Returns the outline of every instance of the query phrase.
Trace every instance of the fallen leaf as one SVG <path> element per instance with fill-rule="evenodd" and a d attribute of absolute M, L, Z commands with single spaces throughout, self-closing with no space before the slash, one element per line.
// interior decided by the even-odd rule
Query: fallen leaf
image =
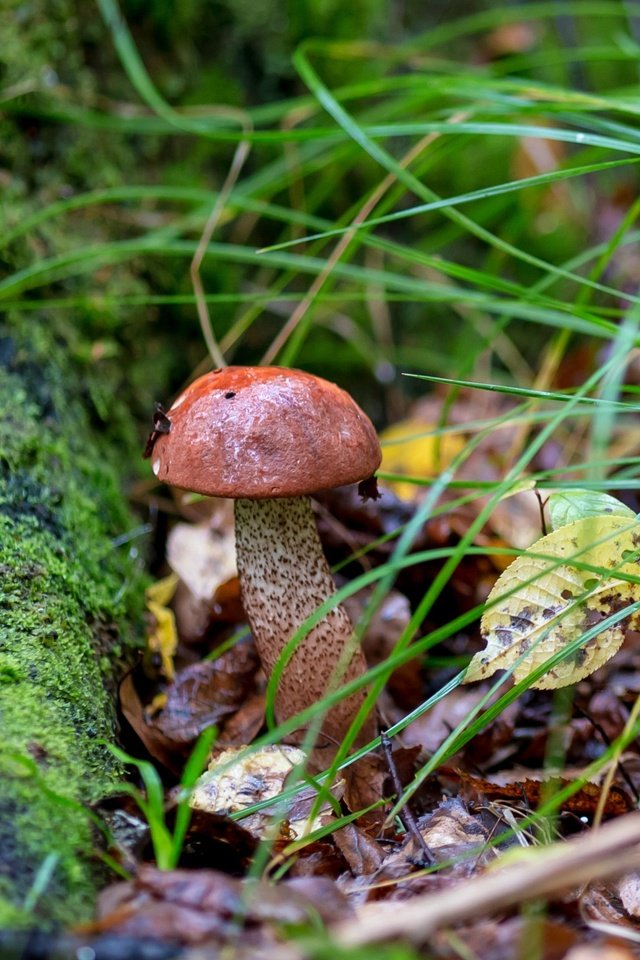
<path fill-rule="evenodd" d="M 180 580 L 181 586 L 176 599 L 176 614 L 178 618 L 181 638 L 188 643 L 202 636 L 208 624 L 214 604 L 214 596 L 219 587 L 236 576 L 235 541 L 232 502 L 217 500 L 218 509 L 204 521 L 196 524 L 179 523 L 170 531 L 167 541 L 167 562 Z"/>
<path fill-rule="evenodd" d="M 487 694 L 487 689 L 462 689 L 458 687 L 445 698 L 436 703 L 434 707 L 405 728 L 399 736 L 399 741 L 406 747 L 421 746 L 427 756 L 434 754 L 455 727 L 473 711 Z"/>
<path fill-rule="evenodd" d="M 307 759 L 305 753 L 296 747 L 287 745 L 270 745 L 252 752 L 242 748 L 225 750 L 214 758 L 193 791 L 190 800 L 192 808 L 226 815 L 239 812 L 257 803 L 277 797 L 284 789 L 287 779 L 296 768 L 303 768 Z M 322 825 L 323 816 L 332 813 L 328 802 L 323 802 L 314 820 L 309 822 L 309 815 L 318 795 L 314 787 L 302 786 L 295 796 L 286 802 L 284 810 L 282 802 L 249 815 L 241 820 L 242 827 L 260 839 L 271 835 L 277 817 L 281 837 L 286 840 L 299 839 Z M 334 785 L 332 793 L 340 792 L 341 783 Z"/>
<path fill-rule="evenodd" d="M 440 931 L 435 934 L 433 941 L 439 960 L 459 960 L 463 956 L 473 960 L 522 960 L 535 957 L 535 960 L 568 960 L 567 950 L 578 941 L 579 933 L 568 924 L 545 918 L 537 918 L 530 915 L 525 916 L 509 917 L 501 922 L 483 921 L 455 928 L 455 938 L 451 937 L 450 931 Z M 462 954 L 458 947 L 463 944 L 469 952 Z"/>
<path fill-rule="evenodd" d="M 235 558 L 235 541 L 233 515 L 233 502 L 218 499 L 215 503 L 219 509 L 215 511 L 203 521 L 195 524 L 180 523 L 173 527 L 167 540 L 167 561 L 172 569 L 198 599 L 208 600 L 218 586 L 237 574 Z"/>
<path fill-rule="evenodd" d="M 239 643 L 213 661 L 203 661 L 189 666 L 178 672 L 174 682 L 165 690 L 166 698 L 163 708 L 153 719 L 153 725 L 169 740 L 178 745 L 191 743 L 205 729 L 221 722 L 239 709 L 248 695 L 253 692 L 259 661 L 253 644 Z"/>
<path fill-rule="evenodd" d="M 449 465 L 454 458 L 465 447 L 465 440 L 458 434 L 439 432 L 436 426 L 417 419 L 407 419 L 393 424 L 381 433 L 382 459 L 380 470 L 385 473 L 397 474 L 420 479 L 434 476 Z M 381 481 L 385 486 L 389 486 L 400 497 L 407 500 L 414 500 L 420 496 L 423 488 L 420 484 L 395 479 Z"/>
<path fill-rule="evenodd" d="M 369 666 L 373 666 L 389 658 L 411 617 L 411 607 L 407 597 L 396 590 L 391 590 L 377 606 L 362 638 L 362 648 Z M 423 698 L 424 691 L 421 673 L 421 657 L 403 664 L 392 673 L 386 684 L 386 691 L 402 708 L 404 712 L 418 705 Z M 343 604 L 352 622 L 359 623 L 369 600 L 373 594 L 373 588 L 365 588 L 346 600 Z"/>
<path fill-rule="evenodd" d="M 489 596 L 480 628 L 488 646 L 472 658 L 463 682 L 488 678 L 498 669 L 513 668 L 514 680 L 520 680 L 573 640 L 634 600 L 639 592 L 636 585 L 615 575 L 637 576 L 640 539 L 640 525 L 620 516 L 587 517 L 564 526 L 539 540 L 525 553 L 518 557 L 500 577 Z M 554 667 L 532 685 L 541 689 L 551 689 L 573 683 L 589 675 L 613 656 L 622 644 L 627 628 L 635 629 L 640 620 L 635 614 L 599 633 L 568 658 Z"/>
<path fill-rule="evenodd" d="M 175 743 L 167 737 L 154 725 L 148 722 L 146 712 L 135 685 L 133 672 L 129 672 L 123 679 L 118 690 L 120 707 L 124 716 L 151 756 L 162 764 L 169 770 L 179 775 L 184 764 L 184 758 L 176 753 Z"/>
<path fill-rule="evenodd" d="M 184 870 L 162 871 L 144 864 L 132 881 L 114 885 L 102 893 L 99 900 L 97 921 L 84 927 L 88 932 L 117 931 L 120 935 L 166 941 L 170 944 L 219 946 L 228 943 L 243 947 L 269 947 L 272 955 L 286 960 L 290 955 L 289 948 L 279 939 L 278 930 L 281 926 L 309 924 L 319 917 L 326 921 L 347 917 L 351 912 L 347 902 L 329 878 L 295 878 L 277 885 L 265 883 L 248 883 L 214 870 Z"/>
<path fill-rule="evenodd" d="M 192 810 L 188 828 L 180 852 L 178 866 L 190 869 L 200 869 L 215 864 L 217 869 L 233 876 L 243 876 L 256 852 L 257 839 L 239 823 L 225 815 L 201 810 Z M 177 806 L 170 806 L 166 815 L 168 828 L 174 830 Z M 181 796 L 181 790 L 178 786 L 172 793 L 170 803 Z M 146 856 L 142 859 L 152 859 L 153 851 L 150 845 L 145 850 Z"/>
<path fill-rule="evenodd" d="M 455 785 L 456 791 L 462 799 L 469 803 L 481 804 L 490 801 L 507 801 L 512 805 L 527 811 L 537 808 L 550 789 L 552 782 L 556 793 L 575 782 L 567 777 L 553 778 L 546 774 L 537 779 L 518 773 L 507 783 L 504 777 L 500 783 L 489 781 L 458 769 L 444 768 L 440 773 L 440 781 L 449 785 Z M 600 785 L 592 782 L 586 782 L 570 796 L 566 798 L 561 807 L 563 811 L 572 813 L 576 816 L 592 818 L 595 814 L 601 797 L 602 789 Z M 621 787 L 613 785 L 608 791 L 604 814 L 605 818 L 615 817 L 631 811 L 634 807 L 634 802 Z"/>
<path fill-rule="evenodd" d="M 370 837 L 353 823 L 343 827 L 332 834 L 333 839 L 347 862 L 352 873 L 356 876 L 363 876 L 375 873 L 380 867 L 384 858 L 383 851 L 379 843 Z"/>
<path fill-rule="evenodd" d="M 618 894 L 623 905 L 628 914 L 635 918 L 640 918 L 640 872 L 635 871 L 620 878 L 617 883 Z"/>
<path fill-rule="evenodd" d="M 344 803 L 351 812 L 356 812 L 367 808 L 379 801 L 384 795 L 384 786 L 388 773 L 387 767 L 383 757 L 370 753 L 348 767 L 344 772 L 345 780 Z M 372 827 L 381 825 L 386 814 L 381 807 L 369 812 L 360 818 L 361 825 L 367 824 Z"/>
<path fill-rule="evenodd" d="M 628 930 L 632 938 L 637 937 L 637 922 L 635 918 L 631 919 L 623 907 L 619 898 L 618 885 L 614 882 L 602 882 L 590 884 L 584 892 L 581 898 L 581 912 L 586 921 L 597 929 L 600 925 L 605 932 L 610 933 L 614 928 L 618 930 L 622 940 Z M 633 954 L 637 959 L 637 951 Z"/>
<path fill-rule="evenodd" d="M 479 865 L 495 859 L 496 853 L 488 848 L 490 833 L 489 818 L 485 818 L 477 812 L 471 812 L 464 801 L 456 797 L 442 800 L 432 812 L 417 818 L 417 826 L 435 862 L 447 864 L 447 876 L 467 876 L 474 872 Z M 406 833 L 400 846 L 395 848 L 386 858 L 372 880 L 377 881 L 389 878 L 397 879 L 411 873 L 415 863 L 422 863 L 423 849 L 410 833 Z"/>
<path fill-rule="evenodd" d="M 151 625 L 146 638 L 147 651 L 150 658 L 158 658 L 160 671 L 162 675 L 168 679 L 173 679 L 175 673 L 173 659 L 177 647 L 178 639 L 174 613 L 168 606 L 174 594 L 178 582 L 176 575 L 171 575 L 151 585 L 145 592 L 145 599 L 148 611 L 151 615 Z"/>
<path fill-rule="evenodd" d="M 265 708 L 265 700 L 264 693 L 260 692 L 251 695 L 246 698 L 237 711 L 226 720 L 220 729 L 216 744 L 223 748 L 240 746 L 252 742 L 264 724 Z"/>

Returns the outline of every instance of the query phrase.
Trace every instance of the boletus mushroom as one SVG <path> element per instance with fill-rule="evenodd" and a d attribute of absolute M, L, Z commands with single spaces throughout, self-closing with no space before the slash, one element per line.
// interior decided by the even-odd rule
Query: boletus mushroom
<path fill-rule="evenodd" d="M 374 427 L 352 398 L 336 385 L 306 372 L 276 367 L 226 367 L 201 376 L 185 390 L 156 424 L 146 451 L 158 480 L 200 494 L 234 499 L 237 560 L 243 603 L 265 672 L 269 677 L 285 645 L 299 628 L 336 590 L 321 545 L 308 495 L 321 490 L 370 479 L 381 462 L 381 451 Z M 367 666 L 345 609 L 338 605 L 304 636 L 284 670 L 276 693 L 275 714 L 279 723 L 320 700 L 327 691 L 335 688 L 337 665 L 341 684 L 363 675 Z M 330 762 L 366 695 L 362 689 L 337 703 L 326 713 L 312 760 L 314 768 Z M 370 715 L 356 743 L 364 743 L 375 735 L 375 721 Z"/>

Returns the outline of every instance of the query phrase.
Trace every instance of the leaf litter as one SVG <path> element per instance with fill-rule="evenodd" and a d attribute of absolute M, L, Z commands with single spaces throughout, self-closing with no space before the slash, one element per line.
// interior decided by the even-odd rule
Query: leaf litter
<path fill-rule="evenodd" d="M 509 851 L 539 850 L 542 837 L 532 818 L 539 806 L 563 794 L 550 825 L 554 839 L 583 833 L 597 815 L 606 765 L 594 776 L 589 765 L 603 757 L 625 726 L 640 680 L 640 652 L 632 641 L 636 620 L 630 619 L 554 670 L 567 682 L 577 682 L 573 703 L 562 720 L 547 689 L 528 689 L 423 781 L 410 800 L 418 829 L 435 862 L 425 865 L 421 848 L 401 818 L 388 818 L 398 794 L 385 760 L 374 752 L 361 760 L 328 805 L 315 803 L 316 788 L 290 780 L 295 762 L 278 774 L 267 749 L 261 771 L 246 766 L 252 755 L 243 749 L 264 729 L 264 678 L 244 620 L 233 567 L 231 514 L 227 506 L 204 501 L 195 512 L 197 523 L 176 523 L 167 560 L 178 579 L 173 599 L 160 598 L 175 617 L 175 637 L 160 645 L 161 669 L 149 656 L 121 685 L 121 708 L 129 729 L 164 771 L 166 824 L 173 829 L 182 794 L 176 781 L 199 734 L 213 724 L 218 731 L 210 766 L 229 764 L 230 749 L 240 758 L 235 783 L 222 802 L 193 808 L 177 869 L 157 871 L 148 834 L 140 823 L 112 851 L 132 877 L 105 890 L 93 933 L 148 937 L 214 950 L 233 944 L 238 956 L 306 956 L 291 932 L 336 926 L 376 903 L 410 902 L 426 893 L 465 897 L 466 884 L 508 862 Z M 587 496 L 580 504 L 560 493 L 553 506 L 554 532 L 540 539 L 540 509 L 533 493 L 526 489 L 502 502 L 474 540 L 477 546 L 529 549 L 514 561 L 492 553 L 464 556 L 420 632 L 424 633 L 489 599 L 482 630 L 492 643 L 474 656 L 466 679 L 482 679 L 473 687 L 459 687 L 394 737 L 393 761 L 398 779 L 406 786 L 471 709 L 496 702 L 486 679 L 496 669 L 512 668 L 516 680 L 557 648 L 545 633 L 550 623 L 569 640 L 630 600 L 636 568 L 634 512 Z M 435 930 L 428 956 L 516 958 L 535 925 L 544 956 L 581 960 L 576 951 L 589 940 L 606 954 L 606 936 L 597 923 L 633 930 L 638 914 L 638 874 L 628 870 L 619 882 L 607 881 L 549 899 L 545 918 L 519 916 L 516 906 L 479 910 L 476 916 Z M 387 561 L 394 547 L 393 533 L 411 520 L 425 490 L 411 484 L 386 488 L 382 501 L 362 503 L 353 488 L 334 490 L 318 496 L 317 517 L 323 545 L 341 583 Z M 391 727 L 451 679 L 462 655 L 480 646 L 480 631 L 472 624 L 440 645 L 437 658 L 417 656 L 394 670 L 378 703 L 383 725 Z M 362 640 L 370 666 L 385 663 L 439 567 L 439 562 L 421 561 L 401 572 Z M 482 496 L 459 506 L 449 491 L 452 507 L 426 521 L 414 540 L 414 552 L 456 546 L 486 501 Z M 640 762 L 631 747 L 621 756 L 605 798 L 603 819 L 614 821 L 634 808 L 640 783 Z M 497 480 L 506 468 L 515 428 L 506 427 L 487 438 L 455 477 Z M 274 833 L 271 807 L 244 816 L 242 808 L 264 798 L 269 783 L 291 796 Z M 433 439 L 426 448 L 412 450 L 409 469 L 394 460 L 396 473 L 438 472 Z M 478 418 L 477 399 L 462 392 L 449 412 L 464 438 L 464 422 Z M 417 404 L 409 419 L 412 430 L 440 422 L 433 400 Z M 561 729 L 566 763 L 558 772 L 548 769 L 548 750 Z M 367 588 L 349 600 L 350 615 L 357 622 L 374 588 Z M 552 443 L 539 453 L 540 464 L 558 466 L 562 458 Z M 112 805 L 136 822 L 129 802 L 114 797 Z M 603 653 L 625 643 L 612 668 Z M 490 397 L 489 413 L 509 400 Z M 259 854 L 266 834 L 271 839 L 268 856 Z M 264 863 L 256 882 L 252 864 Z M 514 648 L 505 655 L 506 630 Z"/>

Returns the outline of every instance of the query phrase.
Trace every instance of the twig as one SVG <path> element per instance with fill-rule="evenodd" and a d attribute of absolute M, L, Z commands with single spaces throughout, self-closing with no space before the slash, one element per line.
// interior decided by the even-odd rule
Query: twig
<path fill-rule="evenodd" d="M 569 841 L 550 845 L 535 853 L 532 860 L 497 869 L 463 882 L 455 888 L 418 896 L 407 902 L 377 902 L 358 909 L 356 919 L 334 926 L 332 933 L 338 943 L 353 946 L 405 938 L 417 943 L 425 942 L 436 930 L 485 914 L 494 914 L 522 902 L 544 898 L 571 887 L 619 875 L 640 865 L 640 813 L 632 813 Z"/>
<path fill-rule="evenodd" d="M 422 851 L 422 855 L 414 865 L 422 867 L 434 865 L 435 860 L 417 824 L 409 805 L 405 804 L 398 814 L 405 828 L 412 836 L 418 847 Z M 396 795 L 399 801 L 403 798 L 403 787 L 400 781 L 392 752 L 391 740 L 385 730 L 380 735 L 380 741 Z"/>

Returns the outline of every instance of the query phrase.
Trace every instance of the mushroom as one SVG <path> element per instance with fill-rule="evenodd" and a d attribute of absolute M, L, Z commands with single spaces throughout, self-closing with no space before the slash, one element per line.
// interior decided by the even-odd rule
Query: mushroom
<path fill-rule="evenodd" d="M 206 495 L 235 499 L 236 552 L 242 599 L 266 676 L 270 676 L 282 650 L 297 630 L 336 590 L 322 549 L 308 495 L 321 490 L 371 479 L 382 457 L 374 426 L 350 396 L 336 385 L 306 372 L 278 367 L 226 367 L 200 377 L 179 396 L 152 435 L 147 449 L 156 478 L 168 484 Z M 339 682 L 346 683 L 365 674 L 366 663 L 346 611 L 338 604 L 304 636 L 284 668 L 275 697 L 275 717 L 280 723 L 318 701 Z M 329 763 L 366 696 L 362 689 L 332 706 L 323 719 L 320 737 L 313 754 L 313 767 Z M 358 745 L 375 736 L 375 718 L 370 715 L 359 733 Z"/>

